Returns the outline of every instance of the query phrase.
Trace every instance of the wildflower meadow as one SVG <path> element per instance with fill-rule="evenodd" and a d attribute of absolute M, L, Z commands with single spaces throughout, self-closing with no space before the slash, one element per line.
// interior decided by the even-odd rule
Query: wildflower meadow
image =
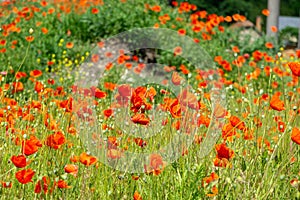
<path fill-rule="evenodd" d="M 294 53 L 287 55 L 281 41 L 262 32 L 254 40 L 242 27 L 232 28 L 248 21 L 247 17 L 237 12 L 231 15 L 221 15 L 204 10 L 187 1 L 131 0 L 20 0 L 16 1 L 1 1 L 0 8 L 0 199 L 132 199 L 136 200 L 175 199 L 300 199 L 300 50 L 295 49 Z M 272 12 L 265 8 L 259 11 L 262 21 Z M 276 35 L 279 30 L 275 25 L 271 31 Z"/>

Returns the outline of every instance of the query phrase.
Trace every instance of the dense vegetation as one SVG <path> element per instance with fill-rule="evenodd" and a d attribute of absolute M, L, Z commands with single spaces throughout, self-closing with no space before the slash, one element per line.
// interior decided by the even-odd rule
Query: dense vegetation
<path fill-rule="evenodd" d="M 54 0 L 50 2 L 41 0 L 2 2 L 0 9 L 1 30 L 0 38 L 0 199 L 217 199 L 300 199 L 300 152 L 300 84 L 300 50 L 287 57 L 282 55 L 284 49 L 280 42 L 263 34 L 257 38 L 245 34 L 245 30 L 228 28 L 230 24 L 254 17 L 266 8 L 266 2 L 238 1 L 231 0 L 215 1 L 176 2 L 169 6 L 166 1 L 152 0 L 137 1 L 133 0 Z M 282 12 L 293 13 L 298 1 L 290 1 L 282 7 Z M 133 48 L 137 44 L 148 47 L 142 51 Z M 115 34 L 125 33 L 116 40 Z M 131 37 L 125 37 L 128 32 Z"/>

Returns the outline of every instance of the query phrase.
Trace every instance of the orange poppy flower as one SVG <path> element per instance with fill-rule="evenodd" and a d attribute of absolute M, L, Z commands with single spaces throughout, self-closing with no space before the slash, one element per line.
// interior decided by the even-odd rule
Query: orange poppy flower
<path fill-rule="evenodd" d="M 233 46 L 232 49 L 233 52 L 238 53 L 241 51 L 239 49 L 238 46 Z"/>
<path fill-rule="evenodd" d="M 173 72 L 172 74 L 172 78 L 171 79 L 173 84 L 177 86 L 181 84 L 181 83 L 184 79 L 184 78 L 180 76 L 178 72 Z"/>
<path fill-rule="evenodd" d="M 12 93 L 13 91 L 13 93 L 20 92 L 24 90 L 24 87 L 22 82 L 14 82 L 12 83 L 13 89 Z"/>
<path fill-rule="evenodd" d="M 232 17 L 231 16 L 227 16 L 223 19 L 227 22 L 231 22 L 232 21 Z"/>
<path fill-rule="evenodd" d="M 270 12 L 268 9 L 263 9 L 262 12 L 263 15 L 268 16 L 269 16 Z"/>
<path fill-rule="evenodd" d="M 65 164 L 64 170 L 65 172 L 70 174 L 76 177 L 76 176 L 78 172 L 78 166 L 73 164 L 67 164 L 66 166 Z"/>
<path fill-rule="evenodd" d="M 223 141 L 227 140 L 232 142 L 233 140 L 233 136 L 236 135 L 235 127 L 231 125 L 233 124 L 230 123 L 228 123 L 224 125 L 222 129 L 222 138 L 225 140 Z"/>
<path fill-rule="evenodd" d="M 238 117 L 234 116 L 231 116 L 230 119 L 229 119 L 232 126 L 238 128 L 240 130 L 244 130 L 246 128 L 245 123 L 241 121 Z"/>
<path fill-rule="evenodd" d="M 23 168 L 27 165 L 26 161 L 26 157 L 24 155 L 14 156 L 14 154 L 11 158 L 12 163 L 17 167 L 19 168 Z"/>
<path fill-rule="evenodd" d="M 150 120 L 145 114 L 141 113 L 137 113 L 132 117 L 131 118 L 132 122 L 137 123 L 135 124 L 147 125 L 149 124 Z"/>
<path fill-rule="evenodd" d="M 219 179 L 218 173 L 217 175 L 215 172 L 213 172 L 209 175 L 211 176 L 205 177 L 203 178 L 202 182 L 202 186 L 204 186 L 214 181 Z"/>
<path fill-rule="evenodd" d="M 97 162 L 97 158 L 93 156 L 89 155 L 88 154 L 84 152 L 83 154 L 82 152 L 79 158 L 80 162 L 85 165 L 88 166 L 95 164 Z"/>
<path fill-rule="evenodd" d="M 48 14 L 51 14 L 55 12 L 55 9 L 53 8 L 49 8 L 48 10 Z"/>
<path fill-rule="evenodd" d="M 240 19 L 240 15 L 239 14 L 236 14 L 232 15 L 233 20 L 235 21 L 239 21 Z"/>
<path fill-rule="evenodd" d="M 175 47 L 174 50 L 174 55 L 176 56 L 177 55 L 181 55 L 182 53 L 182 48 L 180 47 Z"/>
<path fill-rule="evenodd" d="M 34 39 L 34 37 L 32 36 L 26 36 L 25 38 L 28 42 L 32 42 Z"/>
<path fill-rule="evenodd" d="M 33 70 L 30 72 L 30 76 L 34 77 L 35 78 L 40 77 L 42 75 L 42 71 L 40 70 Z"/>
<path fill-rule="evenodd" d="M 152 6 L 151 9 L 152 11 L 156 12 L 160 12 L 161 11 L 161 7 L 158 5 L 154 5 L 156 6 Z"/>
<path fill-rule="evenodd" d="M 299 145 L 300 145 L 300 129 L 296 127 L 295 126 L 292 130 L 291 138 L 293 142 L 294 142 Z"/>
<path fill-rule="evenodd" d="M 44 27 L 42 28 L 41 29 L 41 30 L 43 34 L 47 34 L 48 33 L 48 29 Z"/>
<path fill-rule="evenodd" d="M 300 77 L 300 62 L 289 62 L 288 65 L 291 70 L 293 74 L 294 75 Z"/>
<path fill-rule="evenodd" d="M 94 54 L 91 56 L 91 60 L 93 63 L 97 63 L 99 61 L 100 57 L 98 54 Z"/>
<path fill-rule="evenodd" d="M 136 191 L 135 190 L 133 197 L 134 200 L 142 200 L 142 196 Z"/>
<path fill-rule="evenodd" d="M 167 102 L 168 106 L 168 110 L 169 110 L 173 118 L 180 118 L 181 116 L 181 107 L 179 103 L 178 99 L 168 99 Z"/>
<path fill-rule="evenodd" d="M 164 164 L 162 156 L 158 154 L 151 154 L 149 159 L 150 161 L 150 167 L 155 170 L 157 170 L 163 168 L 165 164 Z"/>
<path fill-rule="evenodd" d="M 218 188 L 214 185 L 212 188 L 212 189 L 211 193 L 206 194 L 206 196 L 211 197 L 213 197 L 217 195 L 218 193 Z"/>
<path fill-rule="evenodd" d="M 74 44 L 71 42 L 67 42 L 66 44 L 66 48 L 70 49 L 73 48 Z"/>
<path fill-rule="evenodd" d="M 122 152 L 116 149 L 109 149 L 107 152 L 107 157 L 113 159 L 118 159 L 122 157 Z"/>
<path fill-rule="evenodd" d="M 276 33 L 278 29 L 277 28 L 276 26 L 271 26 L 271 31 L 275 33 Z"/>
<path fill-rule="evenodd" d="M 32 182 L 32 179 L 35 173 L 32 169 L 25 170 L 26 169 L 16 172 L 15 176 L 19 182 L 23 184 L 28 184 L 26 183 Z"/>
<path fill-rule="evenodd" d="M 67 189 L 72 187 L 70 186 L 63 180 L 59 180 L 56 184 L 58 188 L 63 189 Z"/>
<path fill-rule="evenodd" d="M 76 156 L 74 155 L 70 157 L 70 161 L 75 163 L 79 161 L 79 156 Z"/>
<path fill-rule="evenodd" d="M 214 114 L 214 116 L 217 118 L 224 118 L 228 113 L 227 111 L 223 106 L 218 103 L 215 105 Z"/>
<path fill-rule="evenodd" d="M 274 47 L 272 43 L 271 42 L 267 42 L 266 44 L 265 42 L 265 47 L 270 49 Z"/>
<path fill-rule="evenodd" d="M 207 116 L 202 115 L 198 118 L 197 123 L 197 125 L 199 126 L 202 125 L 206 125 L 204 126 L 208 127 L 210 123 L 210 118 Z"/>
<path fill-rule="evenodd" d="M 285 110 L 284 103 L 284 102 L 280 100 L 278 95 L 274 95 L 271 99 L 270 103 L 270 107 L 275 110 L 280 111 Z"/>

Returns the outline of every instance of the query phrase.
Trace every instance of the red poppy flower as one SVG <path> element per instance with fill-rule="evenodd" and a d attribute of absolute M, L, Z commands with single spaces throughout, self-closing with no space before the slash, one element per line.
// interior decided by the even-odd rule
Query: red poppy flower
<path fill-rule="evenodd" d="M 182 29 L 179 29 L 178 32 L 179 35 L 185 35 L 186 34 L 186 30 Z"/>
<path fill-rule="evenodd" d="M 46 144 L 48 146 L 52 148 L 57 149 L 61 147 L 65 142 L 66 139 L 65 138 L 64 134 L 62 132 L 58 131 L 59 132 L 56 132 L 47 137 Z"/>
<path fill-rule="evenodd" d="M 12 188 L 12 182 L 4 182 L 2 181 L 1 183 L 3 188 Z"/>
<path fill-rule="evenodd" d="M 6 52 L 6 48 L 2 48 L 1 50 L 0 48 L 0 53 L 5 53 Z"/>
<path fill-rule="evenodd" d="M 134 141 L 138 146 L 143 147 L 147 145 L 147 142 L 141 138 L 135 138 Z"/>
<path fill-rule="evenodd" d="M 107 109 L 103 111 L 104 116 L 108 118 L 108 117 L 112 116 L 113 112 L 113 110 L 111 109 Z"/>
<path fill-rule="evenodd" d="M 35 84 L 35 88 L 34 88 L 36 92 L 40 93 L 44 88 L 44 87 L 43 83 L 42 83 L 38 81 L 36 81 Z"/>
<path fill-rule="evenodd" d="M 42 7 L 46 7 L 48 5 L 47 1 L 43 1 L 45 0 L 41 1 L 41 3 L 40 3 Z"/>
<path fill-rule="evenodd" d="M 21 168 L 25 167 L 27 165 L 26 161 L 26 157 L 24 155 L 20 155 L 16 156 L 14 154 L 11 158 L 12 163 L 16 166 L 16 167 Z"/>
<path fill-rule="evenodd" d="M 106 92 L 102 91 L 98 88 L 94 89 L 90 89 L 92 90 L 92 94 L 94 94 L 94 97 L 99 98 L 97 99 L 104 98 L 106 97 Z"/>
<path fill-rule="evenodd" d="M 30 136 L 30 139 L 22 142 L 22 147 L 23 153 L 27 156 L 31 155 L 37 152 L 39 147 L 42 147 L 42 143 L 34 136 Z"/>
<path fill-rule="evenodd" d="M 15 76 L 17 80 L 21 79 L 22 78 L 27 76 L 28 75 L 24 72 L 17 72 Z"/>
<path fill-rule="evenodd" d="M 232 158 L 234 155 L 233 149 L 232 151 L 231 149 L 227 147 L 225 143 L 221 143 L 223 144 L 218 144 L 216 145 L 217 157 L 218 158 L 220 159 L 225 158 L 228 160 Z"/>
<path fill-rule="evenodd" d="M 13 89 L 12 93 L 13 91 L 13 93 L 18 92 L 20 92 L 24 90 L 24 87 L 22 82 L 14 82 L 12 83 Z"/>
<path fill-rule="evenodd" d="M 58 188 L 63 189 L 67 189 L 72 187 L 70 186 L 63 180 L 59 180 L 56 184 Z"/>
<path fill-rule="evenodd" d="M 54 85 L 55 81 L 54 79 L 49 79 L 47 80 L 48 84 L 53 85 Z"/>
<path fill-rule="evenodd" d="M 35 173 L 32 169 L 27 169 L 29 170 L 23 170 L 16 172 L 15 176 L 19 182 L 23 184 L 28 184 L 26 183 L 32 182 L 32 179 Z"/>
<path fill-rule="evenodd" d="M 43 190 L 45 194 L 48 192 L 48 186 L 50 182 L 49 178 L 45 176 L 44 177 L 43 175 L 42 180 L 38 180 L 38 181 L 35 186 L 34 192 L 38 194 Z M 43 186 L 42 188 L 42 184 L 43 182 Z"/>
<path fill-rule="evenodd" d="M 99 10 L 96 8 L 92 8 L 91 12 L 93 13 L 91 14 L 95 14 L 99 13 Z"/>
<path fill-rule="evenodd" d="M 284 132 L 285 130 L 285 123 L 281 121 L 280 121 L 276 124 L 278 125 L 278 129 L 280 132 Z"/>
<path fill-rule="evenodd" d="M 30 72 L 30 76 L 31 76 L 35 78 L 40 77 L 42 75 L 42 71 L 40 70 L 35 70 L 37 69 L 33 70 Z"/>
<path fill-rule="evenodd" d="M 2 39 L 1 41 L 0 39 L 0 44 L 1 46 L 5 46 L 6 42 L 6 40 Z"/>
<path fill-rule="evenodd" d="M 131 88 L 130 86 L 126 84 L 121 84 L 123 85 L 118 86 L 118 93 L 123 97 L 127 97 L 131 96 Z"/>

